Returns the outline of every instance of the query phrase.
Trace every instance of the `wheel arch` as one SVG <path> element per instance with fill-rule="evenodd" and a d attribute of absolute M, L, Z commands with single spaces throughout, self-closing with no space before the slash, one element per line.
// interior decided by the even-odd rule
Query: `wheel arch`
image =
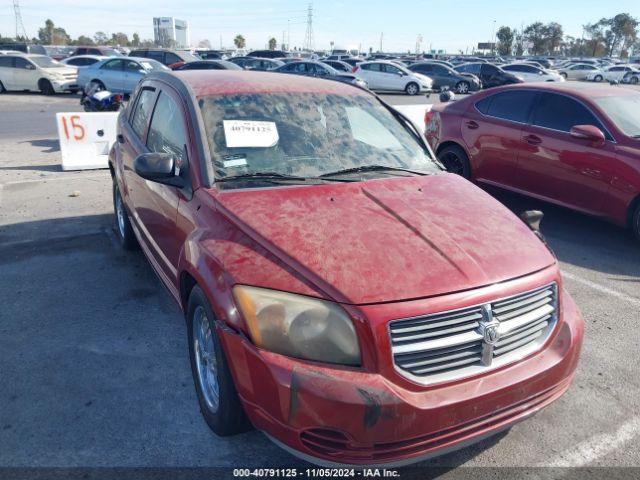
<path fill-rule="evenodd" d="M 633 215 L 637 207 L 640 206 L 640 193 L 638 193 L 632 201 L 631 201 L 627 210 L 626 222 L 625 223 L 628 229 L 632 226 Z"/>

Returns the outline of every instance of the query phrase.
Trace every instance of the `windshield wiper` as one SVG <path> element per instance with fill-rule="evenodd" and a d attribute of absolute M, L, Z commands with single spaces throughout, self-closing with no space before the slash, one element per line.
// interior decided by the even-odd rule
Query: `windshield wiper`
<path fill-rule="evenodd" d="M 215 182 L 223 182 L 243 180 L 250 179 L 279 180 L 306 181 L 307 177 L 296 176 L 292 175 L 283 174 L 276 172 L 249 172 L 246 173 L 228 176 L 215 179 Z"/>
<path fill-rule="evenodd" d="M 318 177 L 312 176 L 307 177 L 284 174 L 276 172 L 249 172 L 246 173 L 223 177 L 215 179 L 215 182 L 224 182 L 248 180 L 260 180 L 277 182 L 280 181 L 290 181 L 306 183 L 308 181 L 314 181 L 325 182 L 329 181 L 344 182 L 350 182 L 355 180 L 332 178 L 322 176 Z"/>
<path fill-rule="evenodd" d="M 427 172 L 417 171 L 409 169 L 398 167 L 379 165 L 365 165 L 363 166 L 349 168 L 327 173 L 320 175 L 321 178 L 328 177 L 345 174 L 367 172 L 383 171 L 406 172 L 418 175 L 427 175 Z"/>

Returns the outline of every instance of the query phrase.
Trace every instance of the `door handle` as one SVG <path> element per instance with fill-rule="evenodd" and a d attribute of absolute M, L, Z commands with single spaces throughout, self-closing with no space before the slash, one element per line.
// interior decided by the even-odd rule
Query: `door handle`
<path fill-rule="evenodd" d="M 477 129 L 479 128 L 479 124 L 477 122 L 473 121 L 467 121 L 465 123 L 468 129 Z"/>
<path fill-rule="evenodd" d="M 118 134 L 117 137 L 117 141 L 122 144 L 126 143 L 126 141 L 123 135 L 122 134 Z"/>
<path fill-rule="evenodd" d="M 539 137 L 535 135 L 529 135 L 525 136 L 525 141 L 528 143 L 532 145 L 538 145 L 542 143 L 542 139 Z"/>

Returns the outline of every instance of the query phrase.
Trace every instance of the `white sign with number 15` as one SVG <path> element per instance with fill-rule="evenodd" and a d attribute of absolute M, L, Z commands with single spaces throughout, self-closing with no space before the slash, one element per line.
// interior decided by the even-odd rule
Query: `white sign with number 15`
<path fill-rule="evenodd" d="M 108 168 L 108 154 L 116 139 L 116 128 L 119 112 L 74 112 L 70 113 L 57 113 L 56 117 L 61 155 L 62 170 L 76 170 Z"/>

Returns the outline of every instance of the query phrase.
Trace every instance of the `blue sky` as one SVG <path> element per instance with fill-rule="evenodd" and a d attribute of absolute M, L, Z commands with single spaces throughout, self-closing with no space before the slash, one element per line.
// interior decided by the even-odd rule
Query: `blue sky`
<path fill-rule="evenodd" d="M 381 0 L 317 0 L 313 2 L 315 47 L 328 49 L 331 41 L 340 46 L 377 50 L 382 32 L 384 49 L 390 51 L 414 50 L 418 34 L 423 38 L 422 49 L 445 49 L 450 52 L 463 51 L 481 41 L 491 40 L 494 19 L 497 26 L 506 25 L 517 27 L 539 20 L 544 22 L 557 21 L 563 25 L 567 34 L 581 36 L 583 24 L 624 12 L 640 17 L 640 0 L 618 0 L 614 2 L 602 0 L 468 0 L 464 2 Z M 174 16 L 190 22 L 192 42 L 207 38 L 218 48 L 221 36 L 223 46 L 231 46 L 233 37 L 240 32 L 244 35 L 250 48 L 263 48 L 270 37 L 275 36 L 280 44 L 289 24 L 291 45 L 303 45 L 305 32 L 307 0 L 238 1 L 150 0 L 109 0 L 90 2 L 75 0 L 20 0 L 24 24 L 28 34 L 33 36 L 48 17 L 73 36 L 104 31 L 109 34 L 122 31 L 130 35 L 137 31 L 142 38 L 152 38 L 152 16 Z M 15 31 L 12 0 L 0 0 L 0 34 L 12 36 Z M 465 5 L 461 11 L 455 5 Z"/>

